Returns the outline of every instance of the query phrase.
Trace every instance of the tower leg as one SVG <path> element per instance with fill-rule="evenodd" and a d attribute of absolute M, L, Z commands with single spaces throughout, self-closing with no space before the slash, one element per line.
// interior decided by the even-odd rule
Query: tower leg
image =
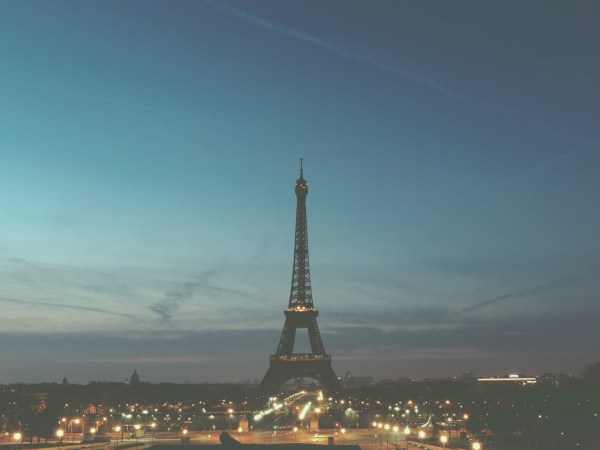
<path fill-rule="evenodd" d="M 264 397 L 276 395 L 283 384 L 291 379 L 302 377 L 310 378 L 314 379 L 322 385 L 329 392 L 335 393 L 341 391 L 341 385 L 332 368 L 330 359 L 309 359 L 304 361 L 277 359 L 271 359 L 269 368 L 262 381 L 259 387 L 259 396 Z"/>

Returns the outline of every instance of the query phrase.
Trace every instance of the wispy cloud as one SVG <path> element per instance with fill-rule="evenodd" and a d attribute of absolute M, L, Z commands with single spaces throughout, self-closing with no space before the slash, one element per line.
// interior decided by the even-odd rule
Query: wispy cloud
<path fill-rule="evenodd" d="M 229 126 L 256 131 L 260 131 L 257 128 L 241 123 L 229 121 L 193 114 L 147 105 L 132 102 L 128 102 L 112 98 L 98 96 L 67 90 L 54 88 L 21 81 L 0 78 L 0 82 L 51 92 L 59 94 L 77 97 L 95 101 L 136 108 L 172 115 L 198 120 L 209 122 L 221 125 Z"/>
<path fill-rule="evenodd" d="M 170 320 L 173 316 L 174 312 L 178 309 L 183 302 L 193 297 L 195 291 L 198 287 L 206 285 L 210 282 L 210 278 L 216 274 L 216 271 L 210 270 L 199 276 L 196 280 L 182 283 L 177 289 L 169 291 L 165 295 L 165 297 L 158 302 L 149 306 L 150 310 L 158 315 L 162 319 L 166 321 Z"/>
<path fill-rule="evenodd" d="M 555 167 L 565 164 L 570 160 L 581 154 L 591 153 L 597 151 L 600 147 L 600 138 L 594 138 L 556 156 L 547 159 L 514 175 L 500 181 L 491 186 L 480 193 L 480 198 L 491 192 L 514 183 L 545 172 Z"/>
<path fill-rule="evenodd" d="M 166 292 L 165 297 L 158 302 L 149 306 L 150 310 L 159 316 L 162 320 L 166 321 L 170 320 L 175 312 L 179 309 L 183 302 L 192 298 L 198 289 L 203 288 L 212 290 L 217 289 L 211 285 L 211 281 L 217 274 L 218 270 L 209 270 L 197 277 L 195 280 L 182 283 L 176 288 Z"/>
<path fill-rule="evenodd" d="M 509 300 L 518 299 L 529 297 L 535 294 L 546 291 L 551 288 L 558 286 L 560 283 L 556 281 L 551 283 L 513 292 L 489 299 L 473 305 L 463 308 L 460 312 L 470 312 L 495 305 L 501 303 L 509 301 Z"/>
<path fill-rule="evenodd" d="M 48 301 L 28 300 L 0 297 L 0 302 L 29 306 L 40 306 L 57 309 L 65 309 L 77 311 L 82 311 L 93 312 L 113 316 L 134 319 L 134 315 L 116 312 L 104 309 L 70 304 L 50 302 Z"/>
<path fill-rule="evenodd" d="M 385 331 L 376 326 L 340 326 L 321 330 L 326 349 L 333 354 L 334 365 L 339 372 L 350 369 L 357 374 L 380 376 L 400 375 L 443 376 L 460 373 L 468 369 L 478 372 L 517 370 L 532 373 L 540 373 L 547 370 L 578 370 L 593 359 L 597 353 L 596 343 L 600 334 L 597 325 L 600 315 L 598 309 L 524 317 L 496 318 L 488 320 L 473 320 L 469 326 L 450 328 L 432 327 L 409 331 L 403 327 Z M 36 379 L 35 369 L 27 373 L 28 380 L 45 381 L 62 378 L 66 373 L 69 378 L 88 380 L 92 377 L 120 378 L 122 373 L 129 374 L 134 363 L 145 366 L 142 371 L 143 378 L 161 381 L 181 379 L 210 380 L 239 379 L 264 375 L 268 362 L 268 353 L 273 351 L 280 333 L 278 329 L 219 329 L 180 331 L 169 329 L 154 329 L 141 332 L 124 328 L 107 332 L 48 333 L 12 332 L 0 331 L 0 341 L 7 344 L 0 347 L 0 359 L 18 361 L 23 366 L 44 364 L 44 380 Z M 23 379 L 15 369 L 6 368 L 0 381 Z"/>

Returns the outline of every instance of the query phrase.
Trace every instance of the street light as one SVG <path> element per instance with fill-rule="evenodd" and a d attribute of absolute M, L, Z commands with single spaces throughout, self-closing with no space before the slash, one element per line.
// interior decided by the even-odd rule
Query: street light
<path fill-rule="evenodd" d="M 406 426 L 403 431 L 404 433 L 405 439 L 407 450 L 408 450 L 408 437 L 410 434 L 410 428 L 407 426 Z"/>
<path fill-rule="evenodd" d="M 82 431 L 79 427 L 81 421 L 78 417 L 71 422 L 78 426 L 75 428 L 77 428 L 79 432 L 83 432 Z M 73 427 L 71 427 L 72 436 L 72 440 L 75 440 L 74 435 Z"/>
<path fill-rule="evenodd" d="M 154 422 L 151 423 L 152 435 L 152 445 L 154 441 L 154 439 L 155 429 L 157 424 Z"/>
<path fill-rule="evenodd" d="M 134 427 L 134 432 L 136 440 L 136 444 L 138 442 L 139 432 L 140 428 L 141 430 L 141 425 L 139 424 L 135 424 Z"/>
<path fill-rule="evenodd" d="M 384 426 L 384 428 L 386 431 L 386 449 L 388 448 L 389 442 L 389 437 L 388 433 L 390 428 L 390 425 L 386 423 Z"/>
<path fill-rule="evenodd" d="M 241 444 L 241 434 L 243 430 L 244 429 L 240 426 L 237 431 L 238 431 L 238 439 L 240 442 Z"/>
<path fill-rule="evenodd" d="M 448 437 L 446 435 L 442 435 L 440 438 L 441 443 L 442 441 L 443 447 L 444 449 L 447 441 L 448 441 Z"/>
<path fill-rule="evenodd" d="M 480 450 L 481 448 L 481 444 L 478 442 L 473 442 L 472 447 L 473 450 Z"/>
<path fill-rule="evenodd" d="M 115 431 L 117 434 L 117 445 L 119 442 L 119 433 L 120 433 L 122 429 L 121 426 L 117 426 L 115 427 Z M 121 442 L 122 440 L 122 435 L 121 437 Z"/>
<path fill-rule="evenodd" d="M 392 429 L 395 435 L 395 445 L 397 449 L 397 436 L 398 436 L 397 434 L 399 430 L 399 427 L 396 425 L 394 425 Z"/>
<path fill-rule="evenodd" d="M 56 436 L 58 437 L 59 442 L 59 446 L 62 446 L 62 439 L 64 435 L 64 430 L 60 429 L 59 428 L 56 432 Z"/>
<path fill-rule="evenodd" d="M 340 430 L 342 434 L 342 445 L 344 445 L 344 434 L 346 433 L 346 429 L 345 428 L 341 428 L 341 430 Z"/>
<path fill-rule="evenodd" d="M 293 429 L 294 433 L 294 441 L 295 443 L 297 439 L 297 435 L 298 427 L 294 427 Z"/>
<path fill-rule="evenodd" d="M 421 429 L 418 433 L 418 435 L 421 440 L 422 444 L 423 444 L 424 439 L 425 435 L 425 432 L 422 430 Z M 478 449 L 473 449 L 476 450 Z"/>
<path fill-rule="evenodd" d="M 96 432 L 96 428 L 93 427 L 89 429 L 91 436 L 91 448 L 93 448 L 94 442 L 94 435 Z"/>
<path fill-rule="evenodd" d="M 19 432 L 15 432 L 13 435 L 13 439 L 17 442 L 17 447 L 21 442 L 22 438 L 22 434 Z"/>

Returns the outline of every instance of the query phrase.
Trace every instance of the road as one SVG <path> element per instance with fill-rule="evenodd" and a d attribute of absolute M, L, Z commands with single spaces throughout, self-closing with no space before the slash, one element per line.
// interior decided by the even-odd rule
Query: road
<path fill-rule="evenodd" d="M 344 432 L 332 430 L 323 430 L 318 433 L 302 430 L 295 431 L 286 429 L 287 430 L 265 431 L 256 430 L 238 433 L 234 430 L 227 430 L 232 437 L 244 444 L 309 443 L 328 445 L 330 436 L 336 445 L 350 444 L 358 445 L 364 450 L 403 450 L 408 448 L 402 432 L 398 433 L 363 429 L 349 429 Z M 180 444 L 185 436 L 189 439 L 190 444 L 220 444 L 219 437 L 222 430 L 212 431 L 190 431 L 185 435 L 181 432 L 150 432 L 141 438 L 122 438 L 121 434 L 111 433 L 112 442 L 96 442 L 93 446 L 89 443 L 83 444 L 73 441 L 64 441 L 62 446 L 48 446 L 43 450 L 107 450 L 118 445 L 137 443 L 147 446 L 154 444 Z M 19 450 L 27 450 L 29 444 L 23 443 L 19 445 Z M 408 450 L 419 450 L 415 445 L 409 445 Z M 428 444 L 429 449 L 434 450 L 439 447 Z M 14 443 L 11 448 L 15 448 Z"/>

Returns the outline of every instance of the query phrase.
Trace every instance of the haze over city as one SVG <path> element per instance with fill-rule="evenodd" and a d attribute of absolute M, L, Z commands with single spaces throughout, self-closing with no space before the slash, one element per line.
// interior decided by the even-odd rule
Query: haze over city
<path fill-rule="evenodd" d="M 579 373 L 586 364 L 600 360 L 596 344 L 600 338 L 599 148 L 600 6 L 584 1 L 443 2 L 275 1 L 0 1 L 0 153 L 3 171 L 0 181 L 0 309 L 0 382 L 123 380 L 136 368 L 144 381 L 233 381 L 262 378 L 279 339 L 290 294 L 295 220 L 294 182 L 299 177 L 299 158 L 304 158 L 304 175 L 310 188 L 307 201 L 312 288 L 323 341 L 336 372 L 380 378 L 457 376 L 468 370 L 478 375 L 556 372 Z"/>

